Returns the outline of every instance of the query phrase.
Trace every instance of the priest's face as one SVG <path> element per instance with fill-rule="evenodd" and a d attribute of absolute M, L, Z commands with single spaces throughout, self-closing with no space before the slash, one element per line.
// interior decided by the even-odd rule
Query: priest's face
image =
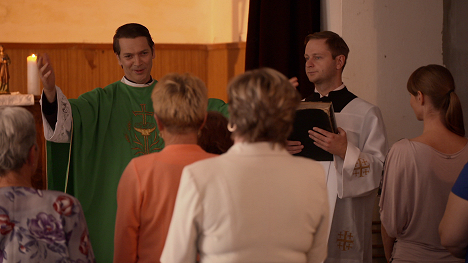
<path fill-rule="evenodd" d="M 155 57 L 154 53 L 148 43 L 146 37 L 140 36 L 142 37 L 130 38 L 123 38 L 119 39 L 119 43 L 121 50 L 120 55 L 116 55 L 119 63 L 123 69 L 125 74 L 126 78 L 134 82 L 139 84 L 143 84 L 147 83 L 150 79 L 152 65 L 152 61 Z"/>
<path fill-rule="evenodd" d="M 330 82 L 336 78 L 337 74 L 341 74 L 341 67 L 338 67 L 338 55 L 334 60 L 326 42 L 326 39 L 312 39 L 307 43 L 304 56 L 306 61 L 305 66 L 306 73 L 310 81 L 316 85 L 320 85 L 325 83 Z"/>

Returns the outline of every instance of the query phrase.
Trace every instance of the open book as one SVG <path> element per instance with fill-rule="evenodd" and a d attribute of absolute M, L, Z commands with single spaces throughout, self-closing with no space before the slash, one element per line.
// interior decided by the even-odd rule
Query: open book
<path fill-rule="evenodd" d="M 293 126 L 293 131 L 287 140 L 294 141 L 301 141 L 301 144 L 305 146 L 302 151 L 294 155 L 307 157 L 319 161 L 333 161 L 333 155 L 330 153 L 316 146 L 313 140 L 308 136 L 308 131 L 313 129 L 313 127 L 318 127 L 333 133 L 337 133 L 337 129 L 332 102 L 301 102 L 297 110 Z"/>

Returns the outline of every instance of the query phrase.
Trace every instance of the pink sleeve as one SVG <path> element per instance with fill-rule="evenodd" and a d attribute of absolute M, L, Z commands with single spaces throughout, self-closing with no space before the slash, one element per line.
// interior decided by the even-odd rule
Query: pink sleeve
<path fill-rule="evenodd" d="M 412 216 L 411 214 L 414 209 L 414 198 L 410 197 L 411 190 L 413 187 L 412 173 L 414 173 L 414 165 L 408 153 L 408 151 L 404 146 L 403 141 L 402 141 L 395 144 L 390 151 L 385 162 L 381 196 L 380 201 L 380 215 L 382 223 L 390 237 L 396 238 L 400 234 L 406 229 Z"/>
<path fill-rule="evenodd" d="M 117 210 L 115 226 L 114 243 L 114 262 L 137 262 L 138 237 L 139 235 L 140 219 L 141 195 L 139 178 L 133 159 L 125 169 L 120 179 L 117 191 Z"/>

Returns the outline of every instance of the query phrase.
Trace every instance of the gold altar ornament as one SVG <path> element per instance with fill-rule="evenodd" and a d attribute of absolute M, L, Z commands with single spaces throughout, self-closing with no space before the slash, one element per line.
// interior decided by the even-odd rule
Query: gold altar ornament
<path fill-rule="evenodd" d="M 2 45 L 0 45 L 0 94 L 10 94 L 9 87 L 9 81 L 10 77 L 9 70 L 8 68 L 11 63 L 9 56 L 5 53 Z"/>

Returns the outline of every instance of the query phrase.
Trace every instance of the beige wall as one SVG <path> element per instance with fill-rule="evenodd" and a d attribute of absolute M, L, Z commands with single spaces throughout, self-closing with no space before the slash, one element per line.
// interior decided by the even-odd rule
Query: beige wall
<path fill-rule="evenodd" d="M 373 0 L 369 1 L 355 0 L 322 0 L 323 30 L 331 30 L 340 34 L 345 40 L 350 48 L 349 60 L 343 74 L 343 80 L 350 90 L 360 97 L 380 107 L 386 126 L 390 145 L 402 138 L 412 138 L 422 134 L 422 123 L 417 121 L 409 104 L 409 94 L 406 89 L 407 80 L 411 73 L 418 67 L 429 64 L 442 64 L 442 37 L 443 15 L 443 1 L 437 0 Z"/>
<path fill-rule="evenodd" d="M 110 0 L 4 0 L 0 2 L 0 43 L 10 42 L 31 43 L 111 43 L 116 28 L 124 23 L 136 22 L 147 26 L 152 35 L 154 42 L 159 43 L 205 44 L 218 43 L 226 43 L 244 41 L 247 31 L 248 9 L 249 0 L 134 0 L 130 1 Z"/>

